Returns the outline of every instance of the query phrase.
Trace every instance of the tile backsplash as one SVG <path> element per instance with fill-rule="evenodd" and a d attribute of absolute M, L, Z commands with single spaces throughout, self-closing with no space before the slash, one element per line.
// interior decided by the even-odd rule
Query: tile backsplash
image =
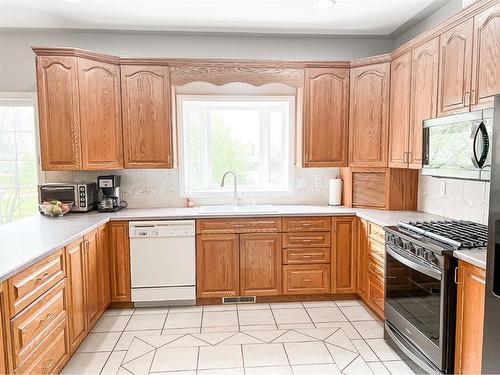
<path fill-rule="evenodd" d="M 42 178 L 47 182 L 66 182 L 95 181 L 98 175 L 113 174 L 121 174 L 124 197 L 130 208 L 173 207 L 180 207 L 184 205 L 184 199 L 180 197 L 179 182 L 179 169 L 138 170 L 128 169 L 119 171 L 86 171 L 64 172 L 42 172 Z M 254 201 L 258 204 L 296 204 L 323 205 L 328 203 L 328 189 L 329 179 L 336 177 L 339 172 L 337 168 L 294 168 L 294 187 L 292 195 L 266 197 L 256 196 Z M 194 198 L 195 205 L 216 204 L 232 204 L 232 197 L 225 198 Z M 251 204 L 253 200 L 250 193 L 243 193 L 243 203 Z"/>
<path fill-rule="evenodd" d="M 439 178 L 421 175 L 419 180 L 418 201 L 418 209 L 426 212 L 449 217 L 454 219 L 467 220 L 487 224 L 489 204 L 489 182 Z"/>

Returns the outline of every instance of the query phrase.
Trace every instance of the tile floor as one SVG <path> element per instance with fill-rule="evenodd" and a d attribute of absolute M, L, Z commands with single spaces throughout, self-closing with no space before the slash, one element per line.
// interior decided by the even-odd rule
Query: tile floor
<path fill-rule="evenodd" d="M 412 374 L 411 370 L 384 341 L 382 323 L 359 301 L 335 301 L 211 306 L 121 309 L 106 311 L 64 369 L 63 374 L 181 374 L 186 375 L 233 374 L 252 375 L 277 374 L 303 375 L 308 374 Z"/>

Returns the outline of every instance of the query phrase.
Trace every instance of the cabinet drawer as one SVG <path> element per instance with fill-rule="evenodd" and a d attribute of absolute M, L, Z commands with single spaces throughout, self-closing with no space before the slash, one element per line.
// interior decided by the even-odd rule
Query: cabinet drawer
<path fill-rule="evenodd" d="M 313 264 L 317 263 L 326 264 L 330 263 L 330 248 L 314 248 L 296 249 L 293 248 L 289 249 L 283 249 L 283 264 Z"/>
<path fill-rule="evenodd" d="M 372 256 L 369 256 L 368 265 L 368 269 L 370 274 L 371 274 L 379 279 L 379 281 L 383 283 L 384 279 L 384 269 L 382 265 Z"/>
<path fill-rule="evenodd" d="M 318 231 L 330 231 L 331 219 L 328 217 L 299 217 L 295 218 L 283 218 L 283 231 L 285 232 Z"/>
<path fill-rule="evenodd" d="M 284 272 L 283 275 L 283 290 L 285 295 L 296 294 L 326 294 L 330 292 L 330 265 L 287 265 L 283 267 Z"/>
<path fill-rule="evenodd" d="M 196 221 L 196 230 L 197 234 L 208 234 L 231 233 L 252 233 L 257 232 L 270 233 L 281 232 L 281 218 L 263 218 L 261 219 L 205 219 Z"/>
<path fill-rule="evenodd" d="M 377 225 L 370 222 L 368 222 L 368 230 L 369 238 L 382 244 L 386 243 L 385 242 L 385 233 L 383 227 Z"/>
<path fill-rule="evenodd" d="M 60 250 L 41 261 L 10 278 L 8 281 L 9 290 L 10 312 L 12 317 L 18 313 L 65 277 L 64 254 L 64 248 Z"/>
<path fill-rule="evenodd" d="M 23 362 L 44 339 L 51 330 L 60 322 L 66 318 L 65 305 L 65 291 L 66 279 L 64 279 L 50 290 L 11 320 L 11 331 L 13 343 L 14 365 L 16 366 Z"/>
<path fill-rule="evenodd" d="M 370 246 L 369 250 L 369 254 L 383 264 L 384 262 L 385 248 L 386 247 L 378 242 L 374 241 L 370 238 L 369 241 Z"/>
<path fill-rule="evenodd" d="M 68 360 L 69 358 L 69 345 L 67 345 L 67 322 L 65 319 L 47 338 L 43 345 L 28 359 L 20 366 L 15 371 L 16 374 L 56 374 L 60 372 Z"/>
<path fill-rule="evenodd" d="M 302 233 L 283 233 L 283 247 L 287 248 L 291 248 L 295 247 L 297 248 L 312 247 L 330 247 L 330 232 L 306 232 Z"/>
<path fill-rule="evenodd" d="M 371 274 L 370 273 L 369 278 L 368 299 L 370 304 L 378 311 L 380 315 L 383 315 L 384 307 L 384 292 L 383 283 L 376 277 Z"/>

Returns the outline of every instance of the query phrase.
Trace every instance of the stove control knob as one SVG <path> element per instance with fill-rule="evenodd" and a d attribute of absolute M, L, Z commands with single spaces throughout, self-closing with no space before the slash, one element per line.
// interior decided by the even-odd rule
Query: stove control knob
<path fill-rule="evenodd" d="M 437 261 L 437 257 L 432 252 L 428 251 L 426 254 L 425 258 L 430 262 L 432 263 L 436 263 Z"/>
<path fill-rule="evenodd" d="M 394 241 L 394 242 L 398 247 L 402 248 L 403 246 L 403 242 L 401 238 L 397 237 L 396 237 Z"/>
<path fill-rule="evenodd" d="M 404 245 L 404 249 L 412 253 L 415 253 L 415 246 L 410 242 L 406 242 Z"/>
<path fill-rule="evenodd" d="M 426 250 L 421 247 L 419 247 L 415 249 L 415 255 L 417 255 L 419 257 L 424 257 L 425 251 Z"/>

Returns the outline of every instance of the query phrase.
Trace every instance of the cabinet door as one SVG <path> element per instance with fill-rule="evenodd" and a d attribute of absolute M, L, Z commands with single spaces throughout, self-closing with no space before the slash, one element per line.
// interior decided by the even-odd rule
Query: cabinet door
<path fill-rule="evenodd" d="M 477 374 L 481 373 L 483 329 L 484 319 L 485 275 L 485 271 L 462 261 L 459 261 L 458 272 L 457 305 L 457 318 L 455 358 L 455 373 L 460 374 L 464 373 L 471 374 L 475 373 Z"/>
<path fill-rule="evenodd" d="M 374 65 L 355 68 L 351 69 L 350 86 L 349 155 L 349 166 L 370 167 L 387 167 L 388 133 L 389 111 L 389 85 L 390 63 L 383 63 Z"/>
<path fill-rule="evenodd" d="M 110 303 L 111 299 L 110 274 L 110 265 L 109 242 L 109 230 L 107 225 L 100 227 L 98 231 L 99 236 L 98 241 L 98 274 L 99 296 L 99 304 L 100 314 L 106 310 Z"/>
<path fill-rule="evenodd" d="M 66 256 L 68 284 L 69 328 L 71 351 L 72 354 L 78 347 L 85 337 L 87 332 L 86 306 L 85 293 L 85 269 L 84 248 L 82 239 L 66 246 Z"/>
<path fill-rule="evenodd" d="M 118 221 L 109 223 L 110 231 L 110 247 L 111 263 L 111 302 L 131 302 L 131 280 L 130 257 L 128 222 L 125 221 L 121 222 Z"/>
<path fill-rule="evenodd" d="M 358 250 L 357 273 L 357 291 L 361 298 L 366 301 L 368 297 L 368 255 L 369 251 L 368 228 L 368 223 L 364 220 L 360 219 L 358 225 Z"/>
<path fill-rule="evenodd" d="M 411 104 L 409 158 L 409 167 L 419 169 L 422 165 L 422 132 L 423 120 L 436 117 L 437 109 L 438 68 L 439 58 L 439 51 L 438 38 L 435 38 L 412 51 L 412 74 L 411 97 Z"/>
<path fill-rule="evenodd" d="M 1 281 L 0 284 L 0 374 L 5 374 L 9 373 L 8 362 L 7 357 L 8 359 L 7 336 L 8 338 L 7 329 L 8 325 L 6 316 L 7 317 L 8 313 L 4 309 L 7 305 L 6 293 L 6 289 Z"/>
<path fill-rule="evenodd" d="M 356 280 L 356 264 L 357 260 L 356 255 L 356 217 L 349 218 L 332 218 L 332 253 L 331 260 L 332 264 L 331 271 L 331 289 L 332 293 L 356 293 L 357 289 Z"/>
<path fill-rule="evenodd" d="M 389 167 L 398 168 L 406 168 L 408 164 L 409 132 L 410 117 L 411 67 L 411 53 L 409 52 L 392 61 L 391 68 L 390 116 L 389 141 Z"/>
<path fill-rule="evenodd" d="M 264 296 L 277 295 L 282 295 L 282 273 L 282 257 L 281 234 L 242 234 L 240 237 L 240 244 L 239 248 L 240 256 L 240 295 Z"/>
<path fill-rule="evenodd" d="M 80 135 L 80 121 L 78 91 L 77 59 L 73 57 L 42 56 L 36 58 L 37 68 L 37 84 L 40 138 L 42 170 L 81 170 Z"/>
<path fill-rule="evenodd" d="M 473 109 L 479 109 L 493 107 L 493 100 L 492 95 L 500 93 L 500 5 L 498 3 L 474 17 L 474 40 L 473 53 L 472 100 L 472 105 Z"/>
<path fill-rule="evenodd" d="M 99 301 L 100 287 L 98 281 L 98 231 L 96 230 L 85 236 L 84 241 L 85 277 L 86 281 L 85 285 L 86 299 L 86 309 L 87 325 L 90 330 L 97 321 L 100 316 L 99 314 L 100 310 L 100 299 Z"/>
<path fill-rule="evenodd" d="M 125 168 L 172 168 L 172 140 L 170 88 L 169 81 L 169 68 L 165 66 L 145 66 L 125 65 L 121 67 L 123 121 L 125 157 Z"/>
<path fill-rule="evenodd" d="M 444 116 L 449 114 L 465 112 L 469 111 L 470 101 L 471 80 L 472 58 L 473 26 L 473 19 L 470 19 L 444 33 L 440 37 L 439 87 L 438 102 L 438 116 Z"/>
<path fill-rule="evenodd" d="M 116 65 L 82 59 L 78 59 L 79 77 L 79 87 L 82 145 L 82 155 L 83 169 L 94 169 L 98 170 L 109 169 L 119 169 L 123 168 L 121 110 L 120 95 L 120 68 Z"/>
<path fill-rule="evenodd" d="M 197 259 L 196 263 L 197 271 L 197 298 L 203 298 L 233 296 L 239 295 L 239 236 L 235 234 L 215 234 L 211 235 L 201 235 L 197 236 Z"/>
<path fill-rule="evenodd" d="M 348 123 L 349 83 L 349 69 L 333 68 L 306 68 L 305 73 L 304 114 L 304 167 L 338 167 L 347 166 Z"/>

